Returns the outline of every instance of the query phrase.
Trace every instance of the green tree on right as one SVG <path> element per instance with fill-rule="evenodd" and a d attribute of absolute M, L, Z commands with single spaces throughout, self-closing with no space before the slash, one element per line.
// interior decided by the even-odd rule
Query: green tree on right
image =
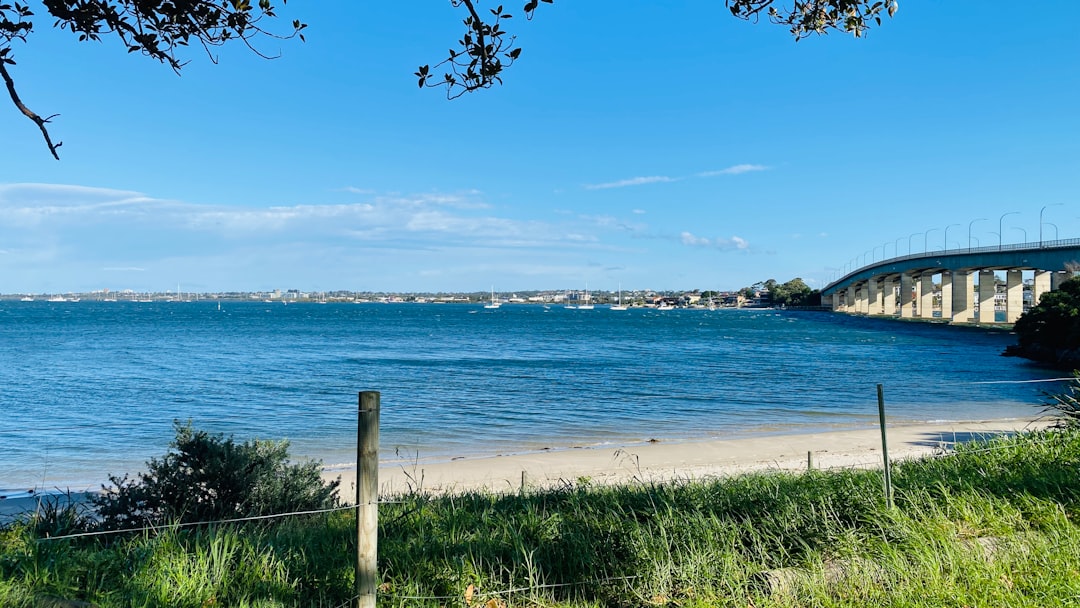
<path fill-rule="evenodd" d="M 780 284 L 771 279 L 765 283 L 771 303 L 788 307 L 793 306 L 820 306 L 820 292 L 811 288 L 800 278 L 796 278 Z"/>
<path fill-rule="evenodd" d="M 1080 277 L 1073 277 L 1061 283 L 1057 290 L 1043 294 L 1038 304 L 1022 315 L 1013 326 L 1019 343 L 1006 349 L 1005 355 L 1018 356 L 1065 369 L 1080 369 Z"/>

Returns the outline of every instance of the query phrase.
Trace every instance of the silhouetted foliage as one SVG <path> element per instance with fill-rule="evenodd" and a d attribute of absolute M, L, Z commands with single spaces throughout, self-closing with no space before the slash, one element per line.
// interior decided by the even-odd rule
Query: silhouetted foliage
<path fill-rule="evenodd" d="M 190 424 L 175 422 L 176 436 L 168 453 L 161 459 L 152 458 L 147 464 L 147 472 L 138 474 L 136 478 L 110 476 L 111 486 L 103 487 L 103 493 L 92 499 L 105 529 L 122 529 L 169 523 L 181 523 L 246 517 L 329 508 L 338 505 L 336 494 L 339 482 L 324 483 L 320 476 L 320 463 L 315 461 L 296 464 L 289 463 L 288 442 L 251 440 L 238 444 L 232 438 L 193 429 Z"/>
<path fill-rule="evenodd" d="M 58 28 L 72 32 L 82 41 L 97 41 L 111 35 L 119 39 L 129 52 L 138 52 L 167 64 L 178 72 L 185 63 L 176 56 L 176 49 L 194 44 L 203 48 L 214 61 L 213 48 L 236 40 L 264 58 L 255 45 L 260 37 L 287 38 L 300 37 L 307 25 L 295 19 L 287 33 L 276 33 L 263 27 L 263 21 L 277 17 L 271 0 L 137 0 L 39 0 Z M 415 74 L 420 87 L 445 87 L 449 98 L 502 83 L 501 72 L 515 62 L 523 50 L 515 44 L 516 37 L 502 28 L 514 16 L 499 5 L 494 9 L 479 10 L 480 0 L 450 0 L 451 4 L 466 11 L 465 32 L 445 58 L 433 66 L 421 65 Z M 883 12 L 891 16 L 897 11 L 897 0 L 796 0 L 790 8 L 779 6 L 776 0 L 724 0 L 734 17 L 756 22 L 763 16 L 772 23 L 786 26 L 797 40 L 813 34 L 824 34 L 832 30 L 848 32 L 860 38 L 872 24 L 880 24 Z M 42 117 L 22 103 L 7 66 L 16 65 L 10 47 L 16 41 L 25 42 L 33 27 L 30 4 L 0 0 L 0 75 L 16 108 L 37 125 L 55 159 L 62 142 L 53 143 L 46 125 L 57 115 Z M 552 4 L 554 0 L 526 0 L 521 11 L 530 20 L 540 3 Z"/>

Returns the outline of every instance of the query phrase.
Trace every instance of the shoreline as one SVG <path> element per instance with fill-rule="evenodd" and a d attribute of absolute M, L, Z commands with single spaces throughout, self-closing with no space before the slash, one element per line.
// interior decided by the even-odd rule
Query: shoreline
<path fill-rule="evenodd" d="M 379 468 L 380 495 L 395 495 L 415 490 L 436 493 L 481 490 L 499 492 L 556 487 L 587 478 L 590 483 L 612 484 L 636 481 L 653 482 L 721 477 L 763 470 L 806 471 L 810 456 L 814 469 L 857 468 L 879 468 L 883 465 L 880 429 L 876 427 L 863 429 L 769 435 L 728 439 L 573 448 L 495 456 L 461 457 L 441 462 L 381 464 Z M 947 452 L 956 445 L 1051 426 L 1054 420 L 1044 417 L 895 424 L 886 428 L 890 462 Z M 323 477 L 326 481 L 341 478 L 339 494 L 346 503 L 355 500 L 356 466 L 325 467 Z"/>
<path fill-rule="evenodd" d="M 847 468 L 881 468 L 881 432 L 876 426 L 863 429 L 747 436 L 733 438 L 565 448 L 489 456 L 464 456 L 438 462 L 393 463 L 384 461 L 379 468 L 379 493 L 388 496 L 415 491 L 439 494 L 466 491 L 516 492 L 522 489 L 541 489 L 574 484 L 587 479 L 589 483 L 608 484 L 704 479 L 770 470 L 795 472 L 808 470 L 808 452 L 816 470 Z M 1055 420 L 1045 416 L 1038 417 L 893 424 L 886 429 L 891 463 L 949 451 L 956 445 L 1051 426 Z M 39 501 L 64 495 L 58 492 L 20 492 L 0 499 L 0 525 L 35 509 Z M 348 505 L 355 500 L 356 465 L 336 465 L 323 468 L 322 477 L 327 482 L 340 478 L 339 497 Z M 81 503 L 92 490 L 71 488 L 71 494 Z"/>

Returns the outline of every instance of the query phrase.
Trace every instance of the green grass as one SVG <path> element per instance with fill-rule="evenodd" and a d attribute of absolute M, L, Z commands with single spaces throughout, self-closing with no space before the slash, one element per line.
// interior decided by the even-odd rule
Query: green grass
<path fill-rule="evenodd" d="M 894 468 L 895 508 L 885 507 L 880 471 L 850 471 L 754 474 L 713 481 L 609 487 L 577 483 L 550 490 L 504 495 L 480 493 L 399 496 L 380 507 L 380 606 L 480 606 L 486 603 L 526 606 L 1080 606 L 1080 430 L 1039 432 L 962 447 L 954 455 L 899 464 Z M 25 522 L 0 530 L 0 606 L 39 606 L 46 597 L 88 601 L 101 607 L 181 606 L 343 606 L 352 598 L 355 519 L 347 511 L 251 526 L 171 530 L 155 534 L 53 541 L 39 540 L 39 533 L 58 531 L 45 522 Z"/>

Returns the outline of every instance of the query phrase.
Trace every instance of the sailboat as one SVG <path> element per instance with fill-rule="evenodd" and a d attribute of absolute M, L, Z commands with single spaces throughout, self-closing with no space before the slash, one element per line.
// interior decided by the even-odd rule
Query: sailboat
<path fill-rule="evenodd" d="M 618 296 L 618 300 L 617 304 L 610 307 L 610 310 L 623 311 L 628 309 L 628 307 L 622 304 L 621 299 L 621 282 L 619 286 Z"/>
<path fill-rule="evenodd" d="M 565 298 L 567 303 L 564 307 L 566 309 L 577 309 L 578 307 L 572 303 L 571 296 L 572 294 L 568 291 Z"/>
<path fill-rule="evenodd" d="M 578 307 L 579 310 L 591 310 L 595 308 L 591 301 L 589 297 L 587 283 L 585 288 L 583 304 L 579 304 Z"/>
<path fill-rule="evenodd" d="M 484 309 L 495 309 L 500 308 L 501 304 L 500 302 L 496 300 L 494 293 L 493 286 L 492 286 L 490 303 L 484 305 Z"/>

